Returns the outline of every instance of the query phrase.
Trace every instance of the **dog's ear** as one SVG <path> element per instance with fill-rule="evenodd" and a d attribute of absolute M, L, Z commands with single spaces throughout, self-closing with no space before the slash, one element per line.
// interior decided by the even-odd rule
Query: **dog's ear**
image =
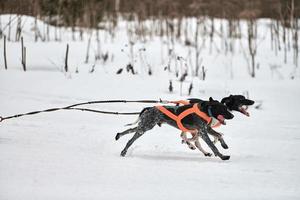
<path fill-rule="evenodd" d="M 229 101 L 229 97 L 226 97 L 222 99 L 221 102 L 223 104 L 227 104 Z M 230 96 L 232 96 L 231 94 Z"/>
<path fill-rule="evenodd" d="M 210 96 L 209 101 L 213 101 L 213 98 L 211 97 Z"/>
<path fill-rule="evenodd" d="M 200 105 L 199 109 L 202 111 L 206 111 L 208 106 L 208 102 L 206 101 L 204 101 L 198 104 Z"/>
<path fill-rule="evenodd" d="M 223 98 L 221 101 L 222 104 L 224 104 L 226 98 Z"/>

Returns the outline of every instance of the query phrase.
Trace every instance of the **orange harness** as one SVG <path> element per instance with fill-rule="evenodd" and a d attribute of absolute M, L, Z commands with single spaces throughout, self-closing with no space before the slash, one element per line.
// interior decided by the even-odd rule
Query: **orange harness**
<path fill-rule="evenodd" d="M 196 130 L 190 130 L 184 127 L 181 121 L 182 121 L 183 118 L 191 114 L 195 114 L 197 115 L 204 120 L 209 124 L 212 120 L 212 118 L 210 117 L 205 113 L 199 110 L 198 105 L 197 103 L 193 105 L 193 107 L 186 110 L 179 114 L 178 116 L 174 114 L 168 110 L 163 106 L 156 106 L 160 111 L 172 119 L 177 123 L 178 128 L 184 132 L 191 132 Z"/>

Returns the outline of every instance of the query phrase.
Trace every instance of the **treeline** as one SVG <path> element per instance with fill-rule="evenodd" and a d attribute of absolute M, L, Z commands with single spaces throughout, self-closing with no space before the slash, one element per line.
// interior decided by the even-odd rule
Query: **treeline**
<path fill-rule="evenodd" d="M 166 17 L 170 19 L 175 18 L 206 16 L 210 17 L 230 19 L 269 18 L 279 20 L 289 20 L 291 15 L 292 10 L 291 6 L 293 3 L 293 14 L 295 18 L 299 18 L 300 14 L 300 1 L 296 0 L 208 0 L 0 0 L 0 8 L 1 14 L 10 13 L 24 15 L 39 16 L 41 19 L 47 17 L 47 21 L 52 24 L 64 26 L 73 26 L 96 27 L 98 23 L 104 20 L 115 20 L 117 13 L 122 15 L 128 19 L 136 16 L 141 20 L 152 18 L 157 18 Z"/>
<path fill-rule="evenodd" d="M 295 17 L 300 17 L 300 1 L 286 0 L 125 0 L 121 1 L 120 12 L 135 12 L 141 17 L 147 18 L 152 16 L 157 17 L 157 16 L 174 17 L 180 17 L 205 16 L 229 19 L 227 18 L 235 19 L 248 18 L 250 14 L 252 17 L 260 18 L 264 18 L 281 19 L 280 15 L 284 14 L 286 18 L 290 16 L 291 9 L 291 5 L 293 2 L 295 9 Z"/>
<path fill-rule="evenodd" d="M 284 52 L 283 59 L 286 64 L 291 58 L 295 66 L 299 66 L 300 0 L 181 0 L 0 0 L 1 14 L 18 14 L 14 17 L 9 16 L 9 22 L 0 26 L 0 40 L 4 35 L 8 41 L 20 41 L 22 34 L 22 15 L 32 15 L 35 19 L 35 41 L 62 41 L 62 27 L 70 27 L 72 31 L 72 41 L 84 40 L 84 34 L 88 39 L 86 63 L 89 59 L 89 52 L 92 35 L 96 35 L 97 52 L 94 60 L 107 60 L 107 56 L 101 52 L 100 31 L 104 31 L 107 36 L 113 41 L 118 30 L 116 28 L 121 20 L 126 23 L 125 27 L 128 38 L 129 57 L 131 61 L 129 66 L 133 66 L 134 61 L 133 46 L 138 42 L 144 42 L 152 40 L 154 36 L 160 36 L 162 44 L 167 46 L 166 54 L 169 59 L 167 69 L 171 65 L 172 59 L 177 63 L 178 57 L 173 53 L 177 43 L 181 44 L 188 48 L 189 54 L 189 65 L 196 75 L 202 70 L 203 77 L 205 77 L 205 70 L 202 66 L 201 51 L 208 46 L 210 54 L 215 51 L 219 54 L 235 53 L 238 43 L 247 62 L 249 74 L 254 77 L 260 66 L 257 58 L 257 54 L 261 38 L 258 37 L 258 18 L 269 18 L 269 24 L 266 29 L 271 38 L 270 45 L 276 56 L 282 51 Z M 16 25 L 16 31 L 15 38 L 11 35 L 12 24 Z M 54 36 L 50 37 L 50 24 L 54 25 Z M 42 28 L 37 25 L 38 19 L 46 22 Z M 226 19 L 218 23 L 216 18 Z M 3 35 L 4 29 L 8 29 L 7 34 Z M 242 38 L 246 39 L 246 44 L 242 43 Z M 215 40 L 220 37 L 221 41 Z"/>
<path fill-rule="evenodd" d="M 69 26 L 96 27 L 99 22 L 102 21 L 105 13 L 109 13 L 113 4 L 113 1 L 105 0 L 101 1 L 95 0 L 0 0 L 0 6 L 1 14 L 8 14 L 29 15 L 43 20 L 53 25 L 60 26 Z"/>

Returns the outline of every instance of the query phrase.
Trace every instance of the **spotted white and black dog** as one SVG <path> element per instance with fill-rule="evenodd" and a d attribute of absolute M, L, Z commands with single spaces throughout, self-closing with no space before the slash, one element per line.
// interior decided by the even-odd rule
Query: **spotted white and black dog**
<path fill-rule="evenodd" d="M 141 136 L 147 131 L 152 129 L 155 126 L 160 124 L 165 123 L 174 127 L 179 128 L 177 123 L 169 117 L 163 113 L 156 107 L 150 107 L 143 109 L 139 116 L 138 123 L 136 127 L 128 129 L 116 135 L 115 139 L 118 140 L 120 137 L 130 133 L 134 133 L 133 137 L 128 141 L 125 147 L 121 152 L 121 156 L 125 156 L 129 147 Z M 209 137 L 208 134 L 212 134 L 213 130 L 207 123 L 204 119 L 195 114 L 191 113 L 182 119 L 183 126 L 191 130 L 195 130 L 197 133 L 206 143 L 211 149 L 213 151 L 214 155 L 219 157 L 223 160 L 227 160 L 230 159 L 230 156 L 221 154 Z M 225 124 L 225 119 L 231 119 L 234 117 L 233 115 L 224 104 L 210 98 L 210 101 L 203 101 L 196 104 L 199 110 L 205 113 L 209 116 L 215 119 L 219 120 L 220 123 Z M 168 110 L 177 115 L 190 108 L 195 104 L 188 104 L 190 105 L 178 106 L 167 106 Z M 220 142 L 225 144 L 227 146 L 224 141 L 220 137 Z M 211 156 L 211 154 L 207 153 L 206 156 Z"/>

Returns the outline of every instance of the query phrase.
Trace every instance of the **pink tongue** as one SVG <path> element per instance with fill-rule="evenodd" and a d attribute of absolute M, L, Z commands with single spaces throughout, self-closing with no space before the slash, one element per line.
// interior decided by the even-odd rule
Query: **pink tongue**
<path fill-rule="evenodd" d="M 222 124 L 226 125 L 225 120 L 223 116 L 224 115 L 218 115 L 217 118 Z"/>
<path fill-rule="evenodd" d="M 243 114 L 249 117 L 251 115 L 246 111 L 247 110 L 241 107 L 240 110 Z"/>

